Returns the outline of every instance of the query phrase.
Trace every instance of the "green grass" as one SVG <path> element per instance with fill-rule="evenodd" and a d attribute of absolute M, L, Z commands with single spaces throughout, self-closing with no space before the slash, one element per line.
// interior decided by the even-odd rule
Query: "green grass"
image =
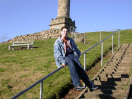
<path fill-rule="evenodd" d="M 31 50 L 8 50 L 8 46 L 12 44 L 8 44 L 0 45 L 0 94 L 0 98 L 4 98 L 5 99 L 10 98 L 18 93 L 45 76 L 53 71 L 57 69 L 54 58 L 53 53 L 53 45 L 56 39 L 44 39 L 46 40 L 41 40 L 35 41 L 33 46 L 38 48 L 34 48 Z M 68 65 L 66 68 L 62 69 L 53 75 L 48 78 L 44 81 L 43 82 L 44 87 L 43 88 L 43 98 L 46 98 L 44 99 L 59 97 L 59 94 L 65 90 L 63 89 L 68 89 L 71 84 L 72 86 L 70 74 L 68 67 Z M 79 49 L 83 52 L 91 47 L 100 41 L 100 33 L 87 33 L 86 36 L 86 44 L 80 43 L 76 43 Z M 96 61 L 97 61 L 101 54 L 101 44 L 100 44 L 95 47 L 86 53 L 86 60 L 87 70 L 88 68 L 93 66 Z M 37 99 L 39 98 L 40 84 L 39 84 L 33 88 L 21 96 L 20 95 L 20 99 L 24 99 L 28 98 L 29 99 Z M 132 31 L 131 29 L 129 30 L 123 30 L 120 32 L 121 36 L 121 40 L 120 42 L 121 44 L 126 43 L 132 43 Z M 111 44 L 111 37 L 105 41 L 104 42 L 104 54 L 105 56 L 106 52 L 110 50 Z M 118 45 L 118 33 L 114 34 L 114 42 L 115 46 L 114 51 L 117 49 Z M 104 32 L 102 34 L 102 40 L 113 32 L 108 33 Z M 80 61 L 83 67 L 83 60 L 84 56 L 83 55 L 80 57 Z M 107 60 L 103 60 L 105 61 L 104 64 Z"/>

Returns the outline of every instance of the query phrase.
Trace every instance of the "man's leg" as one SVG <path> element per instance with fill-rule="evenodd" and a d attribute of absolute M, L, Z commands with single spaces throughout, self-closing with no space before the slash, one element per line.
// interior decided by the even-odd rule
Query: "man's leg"
<path fill-rule="evenodd" d="M 76 86 L 80 85 L 79 75 L 78 74 L 76 70 L 76 68 L 73 61 L 73 58 L 69 56 L 67 56 L 65 57 L 66 63 L 66 65 L 70 66 L 69 67 L 71 78 L 74 86 Z"/>
<path fill-rule="evenodd" d="M 75 57 L 74 58 L 74 63 L 76 67 L 76 70 L 79 76 L 83 81 L 86 85 L 87 86 L 90 88 L 93 88 L 94 87 L 94 83 L 91 81 L 90 80 L 88 76 L 85 71 L 81 65 L 80 61 L 78 61 L 80 60 Z"/>
<path fill-rule="evenodd" d="M 86 85 L 87 86 L 90 88 L 93 88 L 94 87 L 94 83 L 91 81 L 90 80 L 88 76 L 84 70 L 85 69 L 83 69 L 79 66 L 77 66 L 77 72 L 79 76 L 83 81 Z"/>

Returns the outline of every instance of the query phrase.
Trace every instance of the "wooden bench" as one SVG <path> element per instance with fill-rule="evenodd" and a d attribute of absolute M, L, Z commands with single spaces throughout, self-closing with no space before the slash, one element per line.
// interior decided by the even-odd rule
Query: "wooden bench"
<path fill-rule="evenodd" d="M 8 50 L 10 50 L 11 46 L 13 49 L 14 51 L 14 47 L 23 46 L 27 46 L 27 49 L 31 48 L 32 50 L 33 46 L 33 41 L 25 41 L 23 42 L 12 42 L 14 43 L 10 46 L 8 46 Z"/>

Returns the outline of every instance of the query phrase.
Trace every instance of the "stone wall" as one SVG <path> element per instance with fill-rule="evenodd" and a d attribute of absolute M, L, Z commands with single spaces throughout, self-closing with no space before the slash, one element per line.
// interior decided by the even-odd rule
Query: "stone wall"
<path fill-rule="evenodd" d="M 83 33 L 79 33 L 75 32 L 74 34 L 74 38 L 73 36 L 75 42 L 82 43 L 83 43 L 84 39 L 84 34 Z"/>
<path fill-rule="evenodd" d="M 1 44 L 5 44 L 15 42 L 30 41 L 41 40 L 53 38 L 58 38 L 60 34 L 60 29 L 49 29 L 51 30 L 46 30 L 36 33 L 26 35 L 18 36 L 14 37 L 14 38 L 2 43 L 0 43 Z M 77 42 L 81 43 L 84 39 L 83 33 L 80 34 L 80 33 L 75 32 L 74 35 L 73 40 L 74 38 L 75 42 Z"/>
<path fill-rule="evenodd" d="M 49 29 L 51 30 L 46 30 L 36 33 L 26 35 L 18 36 L 17 36 L 12 39 L 5 42 L 3 43 L 9 43 L 16 42 L 29 41 L 42 40 L 44 39 L 55 38 L 59 37 L 60 33 L 60 30 L 58 29 Z"/>

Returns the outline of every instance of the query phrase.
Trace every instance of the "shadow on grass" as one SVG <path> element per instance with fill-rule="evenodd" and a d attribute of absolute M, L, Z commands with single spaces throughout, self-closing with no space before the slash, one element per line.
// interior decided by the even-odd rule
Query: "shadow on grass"
<path fill-rule="evenodd" d="M 27 47 L 15 47 L 14 50 L 28 50 Z M 33 47 L 33 49 L 38 48 L 40 47 Z M 31 49 L 31 48 L 32 47 L 28 48 Z"/>

